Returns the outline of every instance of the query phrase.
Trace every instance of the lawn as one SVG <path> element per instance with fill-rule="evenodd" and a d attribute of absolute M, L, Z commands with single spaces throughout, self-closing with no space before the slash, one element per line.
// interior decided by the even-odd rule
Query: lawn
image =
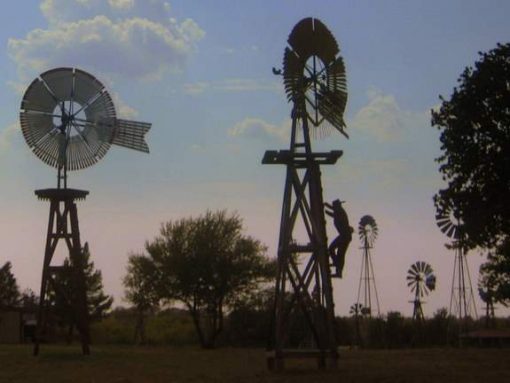
<path fill-rule="evenodd" d="M 42 346 L 40 357 L 31 357 L 31 346 L 2 346 L 0 348 L 0 382 L 67 382 L 78 383 L 111 382 L 115 383 L 144 382 L 318 382 L 428 382 L 510 382 L 510 349 L 436 349 L 414 350 L 346 350 L 340 353 L 339 369 L 332 371 L 316 371 L 315 364 L 310 361 L 289 361 L 285 372 L 273 373 L 266 370 L 264 349 L 237 349 L 229 348 L 207 351 L 191 347 L 146 347 L 94 346 L 92 355 L 84 358 L 76 346 Z"/>

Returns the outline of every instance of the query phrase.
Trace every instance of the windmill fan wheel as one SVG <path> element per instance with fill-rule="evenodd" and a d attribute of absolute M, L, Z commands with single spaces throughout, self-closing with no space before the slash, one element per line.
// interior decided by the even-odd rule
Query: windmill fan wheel
<path fill-rule="evenodd" d="M 435 217 L 436 218 L 436 222 L 441 231 L 445 234 L 450 238 L 456 240 L 460 239 L 461 228 L 461 224 L 459 219 L 455 217 L 450 208 L 446 208 L 438 211 Z"/>
<path fill-rule="evenodd" d="M 411 288 L 411 292 L 415 293 L 417 296 L 422 297 L 429 294 L 429 292 L 435 290 L 436 284 L 436 278 L 433 271 L 432 267 L 427 263 L 422 261 L 418 261 L 411 266 L 407 273 L 407 286 Z"/>
<path fill-rule="evenodd" d="M 112 98 L 101 82 L 89 73 L 76 68 L 56 68 L 43 73 L 30 84 L 23 97 L 20 109 L 20 124 L 25 140 L 36 156 L 49 165 L 59 169 L 78 170 L 91 166 L 103 158 L 112 144 L 144 152 L 150 151 L 144 137 L 151 127 L 150 123 L 118 119 Z"/>
<path fill-rule="evenodd" d="M 378 229 L 377 224 L 374 218 L 369 215 L 364 215 L 360 220 L 358 229 L 359 237 L 363 245 L 366 243 L 370 246 L 372 246 L 376 239 L 378 234 Z"/>
<path fill-rule="evenodd" d="M 289 46 L 284 52 L 283 69 L 284 85 L 288 100 L 294 103 L 294 112 L 308 119 L 314 126 L 323 128 L 322 123 L 327 122 L 331 126 L 347 137 L 343 115 L 347 101 L 347 91 L 345 67 L 342 57 L 338 56 L 339 48 L 335 38 L 323 23 L 317 19 L 307 18 L 300 21 L 293 29 L 288 39 Z"/>

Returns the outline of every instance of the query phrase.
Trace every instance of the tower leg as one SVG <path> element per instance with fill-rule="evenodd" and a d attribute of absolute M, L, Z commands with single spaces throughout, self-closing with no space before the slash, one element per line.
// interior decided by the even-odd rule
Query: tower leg
<path fill-rule="evenodd" d="M 65 301 L 72 313 L 71 317 L 80 334 L 82 351 L 85 355 L 90 354 L 90 339 L 86 290 L 86 284 L 84 271 L 86 267 L 81 246 L 77 210 L 75 199 L 84 198 L 88 192 L 74 189 L 48 189 L 35 191 L 39 198 L 50 200 L 50 209 L 43 267 L 36 329 L 33 353 L 36 357 L 39 353 L 40 344 L 47 336 L 48 315 L 49 308 L 48 293 L 51 288 L 56 296 Z M 65 241 L 69 254 L 69 269 L 64 270 L 64 266 L 51 266 L 52 260 L 58 244 L 61 239 Z M 59 290 L 56 280 L 65 271 L 70 273 L 72 283 L 70 288 L 65 291 Z"/>

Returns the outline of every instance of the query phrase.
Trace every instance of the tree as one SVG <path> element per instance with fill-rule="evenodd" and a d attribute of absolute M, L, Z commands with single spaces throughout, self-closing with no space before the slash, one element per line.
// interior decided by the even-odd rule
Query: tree
<path fill-rule="evenodd" d="M 54 281 L 54 290 L 49 293 L 50 304 L 54 312 L 59 319 L 61 325 L 65 326 L 69 326 L 69 339 L 71 339 L 76 321 L 75 314 L 72 305 L 72 300 L 77 298 L 78 290 L 69 258 L 66 258 L 60 271 L 57 275 Z M 90 259 L 90 253 L 87 242 L 82 251 L 84 270 L 88 312 L 89 321 L 101 320 L 112 306 L 113 298 L 105 294 L 103 290 L 102 275 L 101 271 L 95 269 L 94 263 Z M 55 293 L 56 291 L 65 293 L 61 294 Z"/>
<path fill-rule="evenodd" d="M 191 314 L 200 343 L 205 348 L 214 348 L 217 337 L 223 329 L 224 312 L 237 301 L 257 291 L 261 286 L 261 282 L 270 280 L 274 272 L 274 265 L 264 255 L 266 249 L 259 241 L 242 234 L 242 220 L 235 214 L 227 215 L 226 211 L 211 212 L 207 211 L 205 215 L 168 222 L 161 227 L 160 234 L 153 241 L 146 244 L 146 249 L 158 272 L 158 290 L 161 298 L 169 301 L 174 300 L 182 302 Z"/>
<path fill-rule="evenodd" d="M 440 165 L 439 169 L 448 186 L 437 193 L 434 198 L 436 206 L 441 212 L 451 207 L 455 215 L 463 222 L 464 246 L 468 248 L 480 247 L 495 250 L 510 234 L 510 205 L 509 201 L 510 189 L 510 43 L 498 44 L 496 48 L 486 53 L 480 53 L 481 58 L 475 64 L 474 68 L 467 67 L 458 80 L 458 87 L 454 89 L 450 101 L 440 97 L 442 103 L 439 111 L 432 111 L 432 125 L 442 132 L 440 136 L 442 154 L 436 160 Z"/>
<path fill-rule="evenodd" d="M 0 307 L 11 307 L 16 306 L 19 302 L 20 294 L 16 279 L 13 274 L 11 270 L 12 266 L 11 262 L 6 262 L 0 269 Z"/>
<path fill-rule="evenodd" d="M 489 253 L 487 262 L 481 265 L 480 270 L 480 295 L 482 299 L 487 305 L 487 317 L 494 316 L 493 302 L 497 302 L 506 306 L 510 305 L 510 238 L 506 238 L 504 242 L 493 251 Z"/>
<path fill-rule="evenodd" d="M 155 282 L 157 278 L 156 270 L 151 259 L 141 254 L 131 254 L 128 260 L 127 273 L 123 280 L 125 288 L 125 294 L 126 300 L 133 304 L 137 313 L 137 319 L 135 329 L 134 341 L 144 344 L 146 340 L 145 335 L 145 326 L 147 314 L 157 308 L 159 304 L 160 298 Z"/>

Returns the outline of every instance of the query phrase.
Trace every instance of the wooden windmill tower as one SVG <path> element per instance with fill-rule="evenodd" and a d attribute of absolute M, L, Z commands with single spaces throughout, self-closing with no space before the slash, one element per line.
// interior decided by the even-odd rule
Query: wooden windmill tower
<path fill-rule="evenodd" d="M 44 341 L 48 314 L 48 293 L 50 289 L 66 302 L 73 314 L 74 323 L 80 333 L 83 354 L 90 354 L 90 340 L 83 251 L 80 238 L 79 225 L 76 201 L 85 199 L 89 191 L 67 188 L 67 171 L 79 170 L 93 165 L 105 155 L 112 144 L 148 153 L 148 147 L 143 138 L 152 125 L 147 123 L 117 119 L 113 100 L 101 82 L 87 72 L 74 68 L 56 68 L 43 73 L 30 84 L 23 97 L 21 105 L 20 122 L 23 135 L 29 147 L 37 157 L 50 166 L 57 168 L 57 188 L 35 190 L 38 199 L 50 201 L 50 208 L 43 267 L 34 351 L 34 355 L 38 355 L 40 342 Z M 52 264 L 57 246 L 61 240 L 65 242 L 69 254 L 72 285 L 70 289 L 60 289 L 55 279 L 63 276 L 64 267 Z"/>
<path fill-rule="evenodd" d="M 278 248 L 278 270 L 275 291 L 275 302 L 273 316 L 273 325 L 268 347 L 268 367 L 278 369 L 284 368 L 284 359 L 291 357 L 316 357 L 320 367 L 335 366 L 338 358 L 334 327 L 334 306 L 328 250 L 321 177 L 321 165 L 334 165 L 343 151 L 313 152 L 311 138 L 313 134 L 322 136 L 335 129 L 346 136 L 343 115 L 347 99 L 345 69 L 336 40 L 323 23 L 313 18 L 307 18 L 300 21 L 293 29 L 288 39 L 289 46 L 284 50 L 283 71 L 273 70 L 275 74 L 282 74 L 288 99 L 292 106 L 292 123 L 289 150 L 267 151 L 261 163 L 285 165 L 286 171 Z M 289 331 L 298 319 L 304 321 L 306 329 L 298 351 L 289 341 Z"/>

